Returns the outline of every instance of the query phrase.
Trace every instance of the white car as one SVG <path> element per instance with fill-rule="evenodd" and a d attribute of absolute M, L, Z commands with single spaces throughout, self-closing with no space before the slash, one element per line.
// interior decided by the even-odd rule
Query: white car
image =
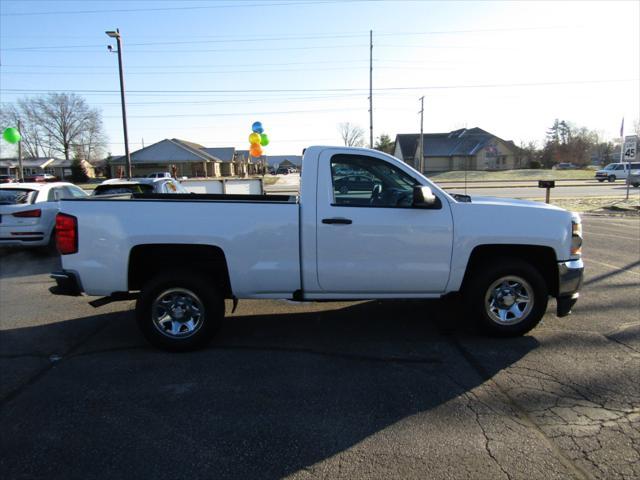
<path fill-rule="evenodd" d="M 122 194 L 168 193 L 170 194 L 179 193 L 189 193 L 179 182 L 172 178 L 160 177 L 162 178 L 142 178 L 120 179 L 110 179 L 103 182 L 95 188 L 92 195 L 94 196 Z"/>
<path fill-rule="evenodd" d="M 82 198 L 87 197 L 87 193 L 82 189 L 70 183 L 64 182 L 55 182 L 51 183 L 12 183 L 0 185 L 0 246 L 22 246 L 33 247 L 46 246 L 53 243 L 52 234 L 55 224 L 55 218 L 59 208 L 59 200 L 70 198 Z"/>
<path fill-rule="evenodd" d="M 153 172 L 155 173 L 148 174 L 147 177 L 148 178 L 172 178 L 172 176 L 170 172 Z"/>
<path fill-rule="evenodd" d="M 619 179 L 625 180 L 629 176 L 629 172 L 640 168 L 640 162 L 622 162 L 618 163 L 612 163 L 607 165 L 604 169 L 598 170 L 595 174 L 595 179 L 601 183 L 605 181 L 614 182 Z"/>

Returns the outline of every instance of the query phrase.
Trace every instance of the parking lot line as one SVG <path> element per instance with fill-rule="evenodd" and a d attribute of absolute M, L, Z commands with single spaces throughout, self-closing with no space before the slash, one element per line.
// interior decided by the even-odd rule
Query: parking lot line
<path fill-rule="evenodd" d="M 640 277 L 640 273 L 630 270 L 626 268 L 617 266 L 602 262 L 597 261 L 590 258 L 588 261 L 590 263 L 594 263 L 611 268 L 612 268 L 619 271 L 629 273 Z"/>

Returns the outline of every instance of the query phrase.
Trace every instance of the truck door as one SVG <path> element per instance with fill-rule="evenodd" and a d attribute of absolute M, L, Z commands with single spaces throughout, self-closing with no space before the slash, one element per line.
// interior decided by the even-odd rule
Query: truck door
<path fill-rule="evenodd" d="M 445 198 L 440 198 L 439 207 L 432 209 L 412 208 L 413 189 L 420 181 L 411 175 L 411 170 L 386 159 L 364 154 L 342 153 L 338 150 L 326 149 L 320 155 L 318 167 L 317 210 L 317 262 L 318 282 L 322 292 L 350 293 L 442 293 L 447 285 L 450 271 L 453 233 L 453 224 L 449 204 Z"/>

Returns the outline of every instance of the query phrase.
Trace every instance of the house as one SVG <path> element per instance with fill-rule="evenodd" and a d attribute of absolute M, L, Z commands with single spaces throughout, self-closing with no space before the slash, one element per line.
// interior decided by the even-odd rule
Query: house
<path fill-rule="evenodd" d="M 423 135 L 423 147 L 424 168 L 425 172 L 433 172 L 455 170 L 504 170 L 522 167 L 521 162 L 521 150 L 511 141 L 506 141 L 494 135 L 479 128 L 455 130 L 447 133 L 429 133 Z M 420 157 L 419 148 L 419 134 L 398 134 L 396 138 L 394 156 L 415 168 L 419 168 L 418 161 Z"/>
<path fill-rule="evenodd" d="M 302 155 L 276 155 L 274 156 L 270 155 L 266 157 L 269 167 L 276 169 L 280 167 L 284 167 L 293 168 L 300 170 L 302 162 Z"/>
<path fill-rule="evenodd" d="M 131 153 L 131 160 L 132 172 L 134 176 L 145 176 L 156 171 L 172 171 L 172 166 L 176 168 L 177 176 L 200 177 L 218 177 L 222 175 L 221 168 L 223 160 L 212 154 L 208 153 L 206 148 L 198 144 L 174 138 L 175 139 L 166 139 Z M 122 156 L 110 160 L 112 177 L 118 177 L 125 173 L 126 163 L 126 158 Z M 227 149 L 208 149 L 213 150 L 220 150 L 220 154 L 227 155 Z"/>
<path fill-rule="evenodd" d="M 38 158 L 28 158 L 22 160 L 23 170 L 24 176 L 43 174 L 51 174 L 61 179 L 68 179 L 71 175 L 71 167 L 74 160 L 69 160 L 52 157 L 42 157 Z M 0 160 L 0 174 L 18 176 L 19 162 L 18 158 L 5 158 Z M 95 171 L 93 165 L 85 160 L 80 160 L 88 176 L 91 178 L 95 177 Z"/>

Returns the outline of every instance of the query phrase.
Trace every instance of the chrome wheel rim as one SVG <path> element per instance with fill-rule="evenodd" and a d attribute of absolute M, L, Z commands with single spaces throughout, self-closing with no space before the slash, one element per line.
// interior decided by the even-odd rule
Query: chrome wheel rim
<path fill-rule="evenodd" d="M 196 294 L 190 290 L 179 288 L 173 288 L 164 291 L 158 295 L 152 304 L 152 309 L 151 313 L 154 326 L 161 334 L 172 339 L 189 337 L 195 334 L 202 326 L 204 319 L 205 310 L 202 302 Z"/>
<path fill-rule="evenodd" d="M 514 325 L 524 320 L 532 310 L 534 302 L 534 295 L 532 287 L 527 281 L 520 277 L 516 276 L 506 276 L 500 278 L 491 284 L 486 293 L 484 305 L 487 316 L 494 322 L 500 325 Z"/>

